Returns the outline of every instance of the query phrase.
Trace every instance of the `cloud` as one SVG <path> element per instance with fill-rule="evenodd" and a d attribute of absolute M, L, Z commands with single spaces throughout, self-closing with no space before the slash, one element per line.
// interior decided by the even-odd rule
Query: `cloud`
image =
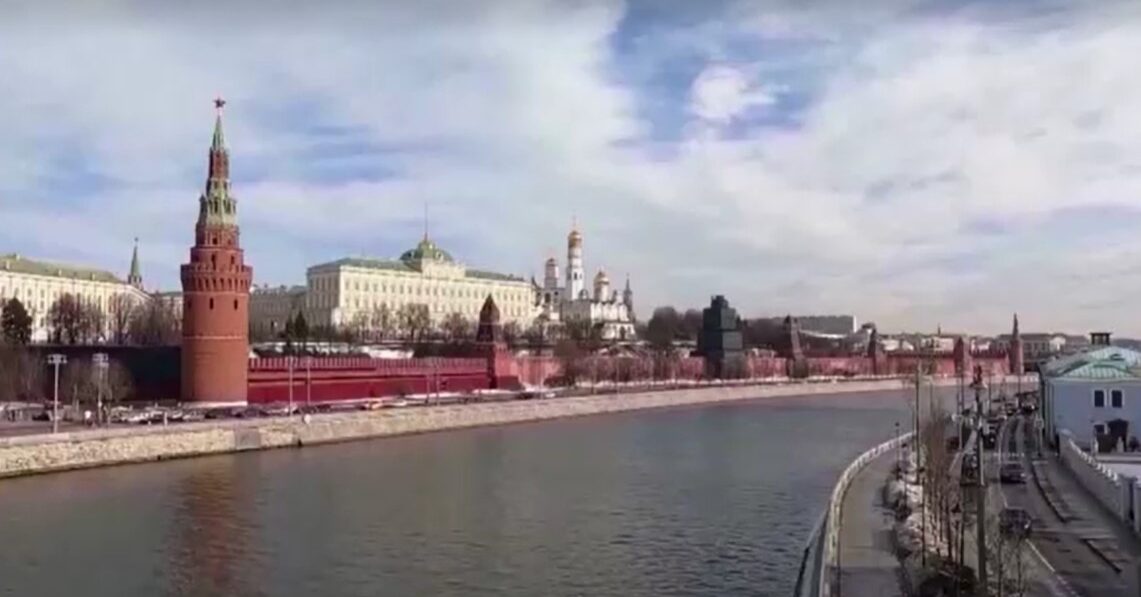
<path fill-rule="evenodd" d="M 268 12 L 237 3 L 220 19 L 211 7 L 125 2 L 95 4 L 69 16 L 29 3 L 0 24 L 0 76 L 9 91 L 0 97 L 0 248 L 124 270 L 133 236 L 142 237 L 145 276 L 151 284 L 172 288 L 191 235 L 212 121 L 210 98 L 222 93 L 245 246 L 258 283 L 298 283 L 308 265 L 350 254 L 395 255 L 418 240 L 427 203 L 433 237 L 468 264 L 526 275 L 538 271 L 549 250 L 560 254 L 572 214 L 585 231 L 587 267 L 632 276 L 640 313 L 662 303 L 697 305 L 722 292 L 747 314 L 849 311 L 889 328 L 1002 331 L 1017 308 L 1027 328 L 1111 329 L 1140 333 L 1121 298 L 1141 283 L 1126 264 L 1141 251 L 1141 242 L 1120 225 L 1141 213 L 1141 89 L 1130 58 L 1141 51 L 1141 17 L 1127 5 L 994 11 L 983 4 L 875 3 L 875 10 L 856 12 L 843 2 L 723 2 L 684 11 L 652 11 L 641 2 L 444 2 L 424 3 L 338 3 L 334 8 L 289 1 Z"/>
<path fill-rule="evenodd" d="M 717 124 L 726 124 L 751 107 L 772 105 L 776 101 L 774 93 L 770 90 L 751 84 L 747 75 L 737 68 L 726 65 L 710 65 L 698 75 L 692 85 L 691 94 L 691 111 L 697 118 Z"/>

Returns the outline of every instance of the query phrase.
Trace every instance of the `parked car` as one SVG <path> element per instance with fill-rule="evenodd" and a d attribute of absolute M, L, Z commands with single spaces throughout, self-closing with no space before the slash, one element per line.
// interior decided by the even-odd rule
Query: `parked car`
<path fill-rule="evenodd" d="M 1004 463 L 1000 468 L 999 477 L 1001 483 L 1008 484 L 1021 484 L 1026 482 L 1026 477 L 1024 469 L 1021 463 L 1015 462 Z"/>

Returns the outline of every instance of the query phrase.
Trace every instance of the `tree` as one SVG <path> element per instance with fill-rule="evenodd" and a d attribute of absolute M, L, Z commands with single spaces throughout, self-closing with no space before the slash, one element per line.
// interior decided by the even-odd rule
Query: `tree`
<path fill-rule="evenodd" d="M 43 374 L 45 368 L 34 352 L 29 350 L 24 345 L 0 345 L 0 401 L 32 401 L 41 398 Z"/>
<path fill-rule="evenodd" d="M 301 342 L 303 352 L 307 347 L 307 345 L 310 334 L 309 326 L 304 316 L 303 312 L 299 310 L 293 320 L 293 331 L 295 338 Z"/>
<path fill-rule="evenodd" d="M 87 344 L 96 343 L 104 340 L 104 331 L 106 327 L 106 315 L 96 302 L 88 301 L 82 301 L 80 311 L 80 323 L 79 327 L 80 341 L 83 344 Z"/>
<path fill-rule="evenodd" d="M 69 293 L 65 293 L 58 298 L 49 309 L 48 318 L 49 334 L 52 342 L 59 343 L 76 344 L 82 336 L 82 328 L 84 324 L 83 308 L 78 297 Z"/>
<path fill-rule="evenodd" d="M 179 343 L 180 328 L 179 321 L 168 307 L 159 300 L 150 300 L 135 309 L 128 330 L 128 336 L 131 343 L 143 346 L 158 346 L 175 345 Z"/>
<path fill-rule="evenodd" d="M 61 404 L 69 399 L 75 407 L 82 402 L 89 402 L 94 403 L 98 388 L 97 381 L 97 371 L 90 361 L 85 359 L 70 359 L 61 369 L 59 384 L 59 397 Z"/>
<path fill-rule="evenodd" d="M 128 340 L 131 321 L 138 306 L 138 300 L 125 293 L 120 293 L 111 297 L 108 304 L 108 331 L 112 342 L 119 345 L 125 344 Z"/>
<path fill-rule="evenodd" d="M 522 335 L 521 326 L 517 321 L 512 320 L 502 325 L 502 336 L 505 343 L 509 348 L 515 348 L 519 342 Z"/>
<path fill-rule="evenodd" d="M 646 326 L 645 339 L 655 350 L 665 350 L 671 348 L 675 340 L 682 336 L 682 317 L 673 307 L 668 306 L 656 308 L 653 312 L 651 317 Z"/>
<path fill-rule="evenodd" d="M 25 345 L 29 343 L 31 336 L 32 317 L 27 311 L 21 301 L 13 297 L 4 303 L 2 314 L 0 314 L 0 325 L 4 340 L 10 344 L 19 345 Z"/>
<path fill-rule="evenodd" d="M 430 316 L 427 304 L 413 304 L 409 303 L 401 306 L 397 313 L 397 318 L 401 328 L 407 335 L 408 340 L 415 342 L 421 339 L 430 326 Z"/>
<path fill-rule="evenodd" d="M 367 338 L 370 328 L 370 324 L 371 318 L 369 313 L 364 311 L 358 311 L 353 316 L 347 328 L 354 339 L 362 339 Z"/>
<path fill-rule="evenodd" d="M 473 327 L 471 322 L 461 313 L 457 312 L 453 312 L 446 317 L 441 324 L 441 329 L 446 339 L 454 343 L 460 343 L 468 341 L 473 337 Z"/>
<path fill-rule="evenodd" d="M 703 324 L 703 319 L 702 312 L 696 309 L 687 309 L 682 317 L 681 324 L 681 333 L 685 340 L 696 341 Z"/>
<path fill-rule="evenodd" d="M 370 320 L 371 328 L 378 334 L 378 340 L 382 341 L 393 334 L 396 324 L 392 312 L 387 303 L 381 303 L 373 308 Z"/>

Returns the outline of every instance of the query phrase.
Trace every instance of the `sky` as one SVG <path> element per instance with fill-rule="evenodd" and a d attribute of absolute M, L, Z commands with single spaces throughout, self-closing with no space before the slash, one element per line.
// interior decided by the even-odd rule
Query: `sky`
<path fill-rule="evenodd" d="M 306 267 L 345 256 L 394 257 L 417 242 L 427 226 L 432 238 L 468 266 L 540 278 L 545 257 L 564 257 L 572 218 L 582 231 L 588 277 L 603 267 L 619 285 L 629 275 L 640 315 L 664 304 L 698 308 L 721 293 L 744 315 L 851 313 L 886 330 L 1004 332 L 1017 311 L 1024 331 L 1104 329 L 1141 336 L 1130 296 L 1141 296 L 1141 7 L 1124 2 L 1032 0 L 922 2 L 913 0 L 496 0 L 195 2 L 106 0 L 90 3 L 0 0 L 0 251 L 107 268 L 125 277 L 135 236 L 148 288 L 176 290 L 202 191 L 216 95 L 227 98 L 224 117 L 246 257 L 257 284 L 303 284 Z"/>

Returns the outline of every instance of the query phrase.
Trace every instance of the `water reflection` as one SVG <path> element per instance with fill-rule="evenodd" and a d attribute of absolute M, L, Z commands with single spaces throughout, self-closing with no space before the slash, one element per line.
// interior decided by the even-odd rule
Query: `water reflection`
<path fill-rule="evenodd" d="M 223 461 L 215 459 L 207 460 L 179 480 L 175 492 L 170 532 L 173 536 L 169 553 L 169 595 L 259 595 L 247 581 L 252 576 L 247 568 L 252 565 L 250 534 L 256 514 L 253 499 L 242 491 L 242 476 L 237 473 L 242 461 L 230 458 Z"/>

